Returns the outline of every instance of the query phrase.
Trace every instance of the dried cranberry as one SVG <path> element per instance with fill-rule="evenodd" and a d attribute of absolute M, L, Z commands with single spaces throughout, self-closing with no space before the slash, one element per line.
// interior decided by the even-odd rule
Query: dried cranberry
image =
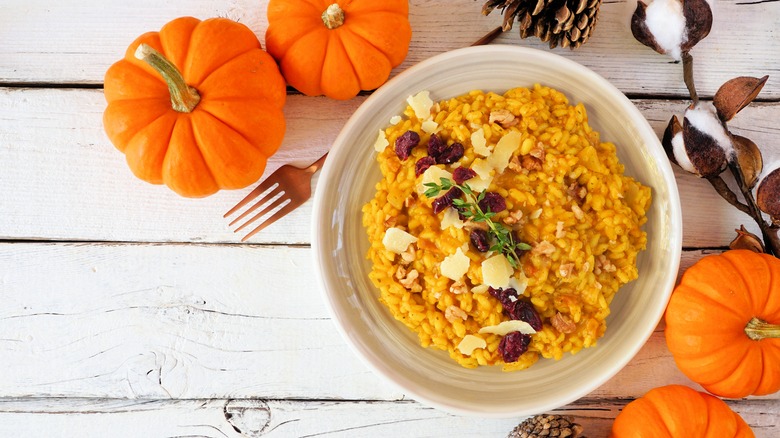
<path fill-rule="evenodd" d="M 420 158 L 415 165 L 415 172 L 416 176 L 423 174 L 430 166 L 435 164 L 435 158 L 428 156 Z"/>
<path fill-rule="evenodd" d="M 513 288 L 501 289 L 503 288 L 494 289 L 496 288 L 489 287 L 488 291 L 490 295 L 497 299 L 502 305 L 505 311 L 509 313 L 517 299 L 518 296 L 516 290 Z"/>
<path fill-rule="evenodd" d="M 543 324 L 540 316 L 534 307 L 531 303 L 523 300 L 516 300 L 509 311 L 510 318 L 527 322 L 534 330 L 541 331 L 543 327 Z"/>
<path fill-rule="evenodd" d="M 488 239 L 488 233 L 484 230 L 478 228 L 471 231 L 470 236 L 470 240 L 472 244 L 478 251 L 482 252 L 486 252 L 490 249 L 490 245 Z"/>
<path fill-rule="evenodd" d="M 457 167 L 453 172 L 453 180 L 458 184 L 462 184 L 466 181 L 476 176 L 476 172 L 469 168 L 461 167 Z"/>
<path fill-rule="evenodd" d="M 435 157 L 438 164 L 450 164 L 455 162 L 459 160 L 463 157 L 465 151 L 463 145 L 460 143 L 453 143 L 451 146 Z"/>
<path fill-rule="evenodd" d="M 429 139 L 428 143 L 427 148 L 428 155 L 435 158 L 443 153 L 447 146 L 445 142 L 436 134 L 432 134 Z"/>
<path fill-rule="evenodd" d="M 499 194 L 495 192 L 486 192 L 484 197 L 478 204 L 480 208 L 483 212 L 488 212 L 488 211 L 496 213 L 506 210 L 506 202 L 503 197 Z"/>
<path fill-rule="evenodd" d="M 531 336 L 520 332 L 515 331 L 509 333 L 502 338 L 499 344 L 499 348 L 504 362 L 509 363 L 516 362 L 522 354 L 527 351 L 531 341 Z"/>
<path fill-rule="evenodd" d="M 406 132 L 397 138 L 395 144 L 395 151 L 397 155 L 402 161 L 407 159 L 411 154 L 412 149 L 419 144 L 420 138 L 419 134 L 411 130 Z"/>
<path fill-rule="evenodd" d="M 458 198 L 462 195 L 462 191 L 456 187 L 452 187 L 448 192 L 441 196 L 435 199 L 432 204 L 433 212 L 437 214 L 452 205 L 454 199 Z"/>

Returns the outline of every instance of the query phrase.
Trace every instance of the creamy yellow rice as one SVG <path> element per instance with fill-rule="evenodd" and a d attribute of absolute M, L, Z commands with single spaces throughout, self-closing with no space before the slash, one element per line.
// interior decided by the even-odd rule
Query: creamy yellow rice
<path fill-rule="evenodd" d="M 369 275 L 379 292 L 379 299 L 395 317 L 418 335 L 421 346 L 444 350 L 462 366 L 501 365 L 505 371 L 525 369 L 541 357 L 559 359 L 567 352 L 575 353 L 594 344 L 605 332 L 610 303 L 620 286 L 637 278 L 636 256 L 646 246 L 646 234 L 642 229 L 651 200 L 651 190 L 624 174 L 613 143 L 601 141 L 599 134 L 591 129 L 584 105 L 570 105 L 563 93 L 537 84 L 532 88 L 514 88 L 501 95 L 477 90 L 433 105 L 430 119 L 436 123 L 437 134 L 449 144 L 457 141 L 465 146 L 465 155 L 456 163 L 437 166 L 451 171 L 457 166 L 470 166 L 477 157 L 471 142 L 472 133 L 481 128 L 490 148 L 513 129 L 521 134 L 521 145 L 513 154 L 510 166 L 500 175 L 495 175 L 489 188 L 505 197 L 508 208 L 493 219 L 512 227 L 533 249 L 524 253 L 513 277 L 526 288 L 519 299 L 529 300 L 543 319 L 544 328 L 533 335 L 529 348 L 515 363 L 504 363 L 498 347 L 502 336 L 478 333 L 481 328 L 508 320 L 499 301 L 484 290 L 481 263 L 487 257 L 469 244 L 469 227 L 441 229 L 442 213 L 433 214 L 429 198 L 417 191 L 423 177 L 415 175 L 415 161 L 427 155 L 426 147 L 429 137 L 411 106 L 383 130 L 389 144 L 376 158 L 383 177 L 376 185 L 376 196 L 363 207 L 363 221 L 370 243 L 367 256 L 374 265 Z M 468 247 L 469 268 L 460 285 L 440 273 L 443 258 Z M 391 252 L 383 246 L 383 237 L 389 227 L 401 228 L 418 239 L 404 255 Z M 400 160 L 393 149 L 397 137 L 410 130 L 420 133 L 421 141 L 407 161 Z M 456 347 L 469 334 L 486 340 L 486 346 L 465 355 Z M 498 115 L 506 109 L 516 117 L 515 124 L 489 121 L 491 114 Z M 566 329 L 553 322 L 558 317 L 571 324 Z M 420 275 L 412 283 L 408 273 L 414 270 Z"/>

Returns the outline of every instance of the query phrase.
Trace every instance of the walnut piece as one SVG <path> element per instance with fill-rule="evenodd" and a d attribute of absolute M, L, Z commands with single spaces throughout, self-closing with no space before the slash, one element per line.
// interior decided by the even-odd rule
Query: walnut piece
<path fill-rule="evenodd" d="M 576 329 L 576 325 L 571 319 L 559 312 L 557 312 L 550 320 L 553 327 L 561 333 L 568 334 L 574 332 Z"/>
<path fill-rule="evenodd" d="M 405 252 L 400 253 L 401 263 L 404 265 L 408 265 L 415 261 L 416 257 L 416 252 L 414 244 L 410 244 Z"/>
<path fill-rule="evenodd" d="M 459 319 L 464 321 L 468 319 L 468 314 L 463 310 L 457 306 L 451 305 L 445 311 L 445 317 L 449 322 L 453 323 Z"/>
<path fill-rule="evenodd" d="M 582 221 L 584 218 L 584 213 L 582 209 L 576 204 L 573 204 L 571 208 L 574 215 L 577 220 Z"/>
<path fill-rule="evenodd" d="M 458 280 L 453 283 L 450 288 L 450 292 L 451 292 L 456 295 L 465 293 L 469 291 L 468 287 L 462 280 Z"/>
<path fill-rule="evenodd" d="M 532 147 L 528 154 L 532 157 L 536 158 L 542 162 L 544 161 L 546 155 L 544 145 L 542 142 L 537 142 L 535 146 Z"/>
<path fill-rule="evenodd" d="M 523 168 L 519 158 L 516 156 L 512 156 L 507 167 L 511 170 L 519 173 L 523 171 Z"/>
<path fill-rule="evenodd" d="M 567 189 L 567 194 L 573 198 L 577 203 L 582 204 L 587 196 L 587 191 L 586 187 L 581 185 L 577 181 L 573 181 Z"/>
<path fill-rule="evenodd" d="M 541 241 L 533 248 L 532 253 L 546 256 L 550 256 L 554 253 L 556 249 L 554 245 L 547 241 Z"/>
<path fill-rule="evenodd" d="M 567 263 L 565 264 L 561 264 L 559 268 L 559 273 L 562 278 L 564 278 L 568 277 L 573 273 L 575 268 L 575 264 L 573 263 Z"/>
<path fill-rule="evenodd" d="M 387 214 L 385 215 L 384 226 L 387 228 L 392 228 L 396 226 L 397 222 L 397 217 Z"/>
<path fill-rule="evenodd" d="M 520 210 L 517 210 L 510 212 L 508 216 L 504 218 L 503 222 L 508 225 L 513 225 L 518 223 L 521 222 L 523 216 L 523 212 Z"/>
<path fill-rule="evenodd" d="M 422 288 L 419 282 L 419 272 L 414 269 L 408 271 L 402 266 L 398 266 L 395 276 L 403 287 L 413 292 L 421 292 Z"/>
<path fill-rule="evenodd" d="M 489 118 L 489 123 L 498 123 L 501 127 L 506 128 L 517 125 L 519 121 L 509 110 L 505 109 L 499 109 L 491 111 Z"/>
<path fill-rule="evenodd" d="M 560 239 L 566 236 L 566 233 L 564 229 L 564 222 L 562 221 L 558 221 L 556 225 L 556 233 L 555 238 Z"/>
<path fill-rule="evenodd" d="M 600 274 L 603 272 L 616 272 L 617 268 L 605 255 L 601 254 L 596 257 L 594 270 L 594 274 Z"/>
<path fill-rule="evenodd" d="M 542 161 L 535 157 L 529 156 L 531 155 L 527 155 L 522 157 L 522 168 L 528 170 L 542 170 Z"/>

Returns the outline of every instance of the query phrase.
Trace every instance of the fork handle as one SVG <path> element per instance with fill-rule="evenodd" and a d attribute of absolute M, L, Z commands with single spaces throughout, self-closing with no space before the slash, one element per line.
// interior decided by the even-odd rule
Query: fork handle
<path fill-rule="evenodd" d="M 325 154 L 312 164 L 308 167 L 305 170 L 310 173 L 314 173 L 320 169 L 323 166 L 326 159 L 328 155 L 328 151 Z"/>

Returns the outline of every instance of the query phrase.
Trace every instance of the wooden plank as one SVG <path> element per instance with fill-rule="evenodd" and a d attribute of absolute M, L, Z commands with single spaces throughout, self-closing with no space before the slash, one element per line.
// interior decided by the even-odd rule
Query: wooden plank
<path fill-rule="evenodd" d="M 232 233 L 222 215 L 252 189 L 222 192 L 205 199 L 182 199 L 163 186 L 151 186 L 135 178 L 124 163 L 124 158 L 109 142 L 102 129 L 103 95 L 97 90 L 0 88 L 0 179 L 0 239 L 38 239 L 92 241 L 213 242 L 236 243 L 240 238 Z M 347 119 L 365 98 L 361 97 L 345 102 L 302 96 L 291 96 L 287 105 L 288 131 L 282 147 L 269 163 L 266 176 L 286 162 L 301 165 L 312 162 L 328 149 Z M 758 231 L 752 220 L 723 201 L 705 181 L 675 169 L 683 206 L 685 247 L 723 247 L 734 237 L 733 230 L 743 223 L 751 230 Z M 767 167 L 780 160 L 780 127 L 775 123 L 780 117 L 780 103 L 756 103 L 742 111 L 731 124 L 733 132 L 750 137 L 765 151 Z M 312 201 L 304 206 L 253 239 L 254 243 L 309 244 Z M 672 114 L 682 114 L 686 104 L 672 101 L 636 100 L 637 105 L 660 136 Z"/>
<path fill-rule="evenodd" d="M 313 277 L 309 248 L 218 245 L 0 243 L 0 341 L 5 365 L 0 377 L 0 397 L 91 397 L 159 399 L 257 397 L 276 399 L 401 400 L 406 396 L 370 372 L 350 350 L 339 335 L 323 303 Z M 635 359 L 625 369 L 591 396 L 619 398 L 639 396 L 653 387 L 670 383 L 693 384 L 677 370 L 659 328 Z M 701 251 L 686 251 L 682 261 L 683 270 L 703 255 Z"/>
<path fill-rule="evenodd" d="M 220 2 L 177 0 L 163 3 L 147 0 L 132 2 L 90 0 L 55 4 L 44 0 L 17 2 L 6 0 L 0 4 L 4 12 L 0 17 L 0 83 L 55 83 L 100 85 L 107 68 L 122 56 L 127 46 L 140 34 L 158 29 L 166 22 L 178 16 L 190 15 L 202 18 L 225 16 L 247 24 L 263 42 L 267 21 L 265 12 L 267 1 L 239 0 Z M 780 14 L 780 4 L 771 2 L 752 2 L 722 1 L 717 4 L 712 32 L 693 50 L 699 94 L 711 96 L 726 79 L 741 75 L 763 76 L 780 70 L 780 39 L 773 37 Z M 598 23 L 591 40 L 578 50 L 558 49 L 554 52 L 584 64 L 607 78 L 625 93 L 688 96 L 682 81 L 681 66 L 643 46 L 631 36 L 628 26 L 630 13 L 636 4 L 633 0 L 603 2 Z M 409 3 L 413 36 L 410 52 L 403 64 L 394 70 L 394 74 L 420 61 L 439 53 L 468 45 L 502 22 L 498 10 L 486 18 L 480 14 L 482 1 L 464 0 L 414 0 Z M 534 39 L 521 40 L 515 29 L 499 38 L 498 43 L 517 44 L 547 50 L 546 44 Z M 770 80 L 761 95 L 766 98 L 780 99 L 780 81 Z"/>
<path fill-rule="evenodd" d="M 168 436 L 192 436 L 216 438 L 301 437 L 325 436 L 334 437 L 370 436 L 375 437 L 427 437 L 436 436 L 459 437 L 489 436 L 498 437 L 506 436 L 523 418 L 487 419 L 451 415 L 411 402 L 350 402 L 263 400 L 213 400 L 147 401 L 84 399 L 22 399 L 18 400 L 0 400 L 0 433 L 4 436 L 103 436 L 108 431 L 132 431 L 133 436 L 157 437 Z M 602 400 L 584 399 L 552 413 L 573 416 L 583 427 L 589 437 L 606 437 L 615 418 L 629 401 L 612 399 Z M 729 402 L 730 407 L 745 419 L 759 438 L 776 437 L 780 430 L 780 421 L 771 402 L 760 400 Z"/>

